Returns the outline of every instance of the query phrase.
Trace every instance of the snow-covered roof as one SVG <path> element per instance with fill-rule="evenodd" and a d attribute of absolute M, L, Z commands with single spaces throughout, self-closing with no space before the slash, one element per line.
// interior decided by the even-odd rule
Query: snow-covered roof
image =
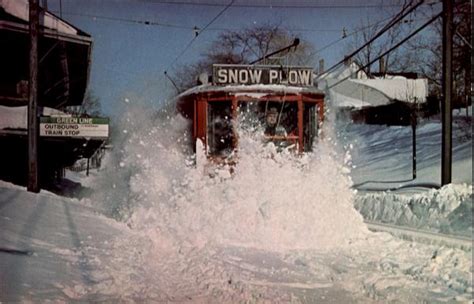
<path fill-rule="evenodd" d="M 359 67 L 356 63 L 352 63 L 348 66 L 344 65 L 332 72 L 324 74 L 318 78 L 318 87 L 328 91 L 332 104 L 337 107 L 351 107 L 358 108 L 372 106 L 379 106 L 391 103 L 397 100 L 402 102 L 413 103 L 413 102 L 424 103 L 428 94 L 428 84 L 427 79 L 408 79 L 402 76 L 395 76 L 384 78 L 369 79 L 365 73 L 361 71 L 355 74 Z M 355 75 L 348 79 L 351 75 Z"/>
<path fill-rule="evenodd" d="M 408 79 L 401 76 L 397 76 L 390 79 L 352 79 L 353 82 L 363 84 L 370 87 L 378 90 L 382 92 L 387 95 L 390 99 L 402 101 L 410 103 L 416 102 L 420 102 L 422 103 L 426 101 L 426 97 L 428 94 L 428 83 L 427 79 Z"/>
<path fill-rule="evenodd" d="M 360 70 L 359 72 L 360 67 L 357 63 L 353 62 L 348 65 L 341 65 L 334 70 L 330 72 L 324 73 L 320 76 L 316 78 L 318 82 L 323 80 L 330 79 L 335 79 L 340 80 L 352 76 L 350 75 L 354 75 L 354 78 L 361 79 L 366 79 L 368 78 L 365 72 L 366 71 Z"/>
<path fill-rule="evenodd" d="M 0 130 L 9 128 L 10 129 L 27 129 L 27 123 L 28 119 L 27 110 L 28 112 L 27 106 L 13 107 L 4 106 L 0 106 Z M 70 115 L 58 110 L 52 108 L 44 107 L 41 112 L 41 116 L 72 116 Z"/>
<path fill-rule="evenodd" d="M 323 94 L 323 92 L 313 87 L 301 87 L 282 85 L 269 85 L 265 84 L 249 85 L 235 85 L 219 86 L 208 84 L 201 85 L 191 88 L 177 96 L 178 99 L 182 97 L 194 94 L 208 92 L 227 92 L 236 96 L 246 96 L 259 98 L 267 94 L 263 93 L 280 93 L 288 94 L 311 93 Z"/>
<path fill-rule="evenodd" d="M 0 0 L 0 6 L 5 12 L 22 20 L 28 23 L 29 19 L 29 4 L 28 0 Z M 74 35 L 78 35 L 78 30 L 64 21 L 49 12 L 45 12 L 44 18 L 40 18 L 40 24 L 47 28 L 54 30 L 61 33 Z"/>
<path fill-rule="evenodd" d="M 382 91 L 367 85 L 363 83 L 359 83 L 351 79 L 338 83 L 340 80 L 334 79 L 327 79 L 327 88 L 337 83 L 337 85 L 328 90 L 330 99 L 332 104 L 338 107 L 351 107 L 358 108 L 372 106 L 379 106 L 387 104 L 391 102 L 391 98 Z"/>
<path fill-rule="evenodd" d="M 332 102 L 340 107 L 361 108 L 365 107 L 372 106 L 370 103 L 361 99 L 354 98 L 338 93 L 331 89 L 330 94 L 330 99 Z"/>

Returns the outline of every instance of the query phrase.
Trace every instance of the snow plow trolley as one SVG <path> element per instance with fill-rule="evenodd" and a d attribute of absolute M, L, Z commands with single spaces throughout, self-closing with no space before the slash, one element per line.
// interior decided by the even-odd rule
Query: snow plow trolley
<path fill-rule="evenodd" d="M 324 117 L 324 94 L 313 86 L 313 72 L 311 68 L 295 67 L 231 65 L 213 65 L 213 81 L 191 88 L 178 96 L 177 109 L 183 116 L 192 121 L 192 132 L 193 144 L 199 139 L 204 144 L 205 152 L 208 158 L 219 161 L 227 159 L 238 147 L 237 125 L 242 128 L 248 127 L 255 131 L 259 130 L 263 131 L 263 141 L 268 142 L 273 142 L 278 148 L 287 147 L 299 153 L 312 150 L 312 146 L 320 128 Z"/>

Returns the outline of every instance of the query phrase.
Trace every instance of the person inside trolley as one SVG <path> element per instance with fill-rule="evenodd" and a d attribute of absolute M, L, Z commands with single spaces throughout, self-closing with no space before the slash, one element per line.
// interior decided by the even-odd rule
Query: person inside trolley
<path fill-rule="evenodd" d="M 280 116 L 276 107 L 272 107 L 266 112 L 265 123 L 266 123 L 265 130 L 265 135 L 272 136 L 287 136 L 287 132 L 285 128 L 278 122 L 280 121 L 279 116 Z"/>

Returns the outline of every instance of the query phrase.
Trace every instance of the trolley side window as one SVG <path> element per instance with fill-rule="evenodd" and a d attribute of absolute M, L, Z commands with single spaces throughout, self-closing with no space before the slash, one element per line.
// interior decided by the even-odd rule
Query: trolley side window
<path fill-rule="evenodd" d="M 216 101 L 214 102 L 209 102 L 208 105 L 207 137 L 208 152 L 212 155 L 216 155 L 225 156 L 230 154 L 233 149 L 233 141 L 234 137 L 232 123 L 232 110 L 230 101 Z"/>
<path fill-rule="evenodd" d="M 314 104 L 305 104 L 304 109 L 303 117 L 304 135 L 303 139 L 304 147 L 304 151 L 312 151 L 312 148 L 314 141 L 318 134 L 319 120 L 319 109 L 318 105 Z"/>

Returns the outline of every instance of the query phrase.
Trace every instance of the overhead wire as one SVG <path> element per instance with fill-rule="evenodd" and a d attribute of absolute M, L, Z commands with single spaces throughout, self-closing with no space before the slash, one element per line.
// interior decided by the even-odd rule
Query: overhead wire
<path fill-rule="evenodd" d="M 400 7 L 400 4 L 379 4 L 357 5 L 323 5 L 319 4 L 311 5 L 305 4 L 301 5 L 289 4 L 234 4 L 233 7 L 254 8 L 265 8 L 288 9 L 351 9 L 365 9 L 387 7 Z M 218 7 L 226 6 L 225 5 L 217 2 L 206 2 L 200 1 L 196 2 L 188 1 L 180 1 L 158 0 L 138 0 L 146 3 L 156 4 L 179 5 L 197 6 Z"/>
<path fill-rule="evenodd" d="M 190 26 L 177 24 L 173 24 L 160 22 L 149 20 L 145 20 L 125 18 L 101 15 L 91 14 L 72 12 L 63 12 L 64 15 L 76 16 L 89 18 L 94 19 L 99 19 L 118 22 L 130 23 L 134 23 L 144 25 L 158 26 L 174 28 L 189 30 L 196 30 L 196 26 Z M 300 28 L 289 28 L 288 31 L 303 32 L 340 32 L 340 29 L 322 29 Z M 239 30 L 239 28 L 223 27 L 209 27 L 206 31 L 220 31 L 235 30 Z M 53 10 L 52 13 L 59 13 Z"/>
<path fill-rule="evenodd" d="M 224 8 L 201 29 L 197 32 L 196 33 L 196 34 L 185 47 L 178 55 L 169 65 L 168 68 L 165 69 L 164 74 L 168 76 L 167 74 L 167 70 L 175 64 L 179 59 L 190 47 L 195 40 L 196 40 L 200 33 L 204 32 L 207 28 L 219 18 L 225 11 L 231 7 L 235 0 L 231 0 L 228 5 Z"/>
<path fill-rule="evenodd" d="M 159 22 L 146 20 L 132 19 L 116 17 L 100 15 L 88 14 L 83 13 L 67 12 L 63 12 L 64 15 L 78 16 L 82 17 L 86 17 L 94 19 L 100 19 L 119 22 L 132 23 L 147 25 L 160 26 L 164 27 L 177 28 L 189 30 L 194 28 L 190 26 L 172 24 Z"/>
<path fill-rule="evenodd" d="M 405 42 L 411 38 L 429 25 L 433 22 L 443 14 L 441 11 L 440 13 L 436 15 L 427 22 L 425 23 L 416 30 L 386 51 L 375 58 L 365 65 L 359 68 L 355 73 L 357 73 L 361 71 L 377 61 L 392 51 L 400 46 Z M 330 89 L 338 85 L 351 77 L 351 75 L 348 76 L 329 86 L 328 89 Z"/>
<path fill-rule="evenodd" d="M 383 19 L 371 24 L 358 29 L 342 37 L 337 39 L 322 47 L 318 49 L 311 53 L 311 56 L 321 52 L 330 47 L 340 42 L 346 38 L 347 38 L 356 34 L 366 29 L 377 25 L 392 18 L 392 16 L 384 19 Z"/>
<path fill-rule="evenodd" d="M 332 71 L 340 65 L 344 63 L 347 59 L 351 58 L 373 42 L 381 36 L 397 23 L 425 2 L 422 0 L 416 3 L 415 5 L 408 8 L 404 6 L 400 12 L 394 16 L 394 18 L 390 21 L 370 39 L 361 46 L 355 50 L 338 62 L 325 71 L 326 73 Z M 316 78 L 320 78 L 322 74 Z"/>
<path fill-rule="evenodd" d="M 234 4 L 235 0 L 233 0 L 223 8 L 206 26 L 201 29 L 195 27 L 144 20 L 131 19 L 107 16 L 94 15 L 90 14 L 67 12 L 60 12 L 65 14 L 115 21 L 140 24 L 184 29 L 189 30 L 189 29 L 196 30 L 196 35 L 185 47 L 181 52 L 172 62 L 165 71 L 165 75 L 167 76 L 167 70 L 176 63 L 179 59 L 189 48 L 199 35 L 201 33 L 205 30 L 230 30 L 228 29 L 209 28 L 209 26 L 227 10 L 230 6 L 237 7 L 267 7 L 269 6 L 257 5 L 252 5 Z M 327 73 L 344 62 L 348 58 L 350 58 L 383 34 L 391 27 L 419 6 L 425 1 L 421 0 L 407 11 L 408 6 L 404 5 L 401 11 L 375 35 L 366 43 L 327 70 L 326 71 Z M 279 5 L 270 5 L 271 7 L 294 8 L 324 7 L 331 8 L 340 8 L 381 7 L 381 5 L 369 5 L 361 6 L 356 5 L 334 6 L 316 6 L 301 6 Z M 208 3 L 202 2 L 168 1 L 153 1 L 151 2 L 166 4 L 189 5 L 212 6 L 223 6 L 223 4 Z M 312 53 L 314 54 L 318 53 L 336 44 L 345 38 L 355 34 L 369 26 L 368 26 L 351 33 L 330 43 L 322 48 Z M 338 30 L 299 29 L 290 29 L 294 31 L 340 31 Z M 388 18 L 376 23 L 370 26 L 373 26 L 388 19 Z M 389 5 L 387 6 L 395 6 L 399 7 L 401 5 Z M 382 6 L 386 7 L 387 5 L 382 5 Z"/>

